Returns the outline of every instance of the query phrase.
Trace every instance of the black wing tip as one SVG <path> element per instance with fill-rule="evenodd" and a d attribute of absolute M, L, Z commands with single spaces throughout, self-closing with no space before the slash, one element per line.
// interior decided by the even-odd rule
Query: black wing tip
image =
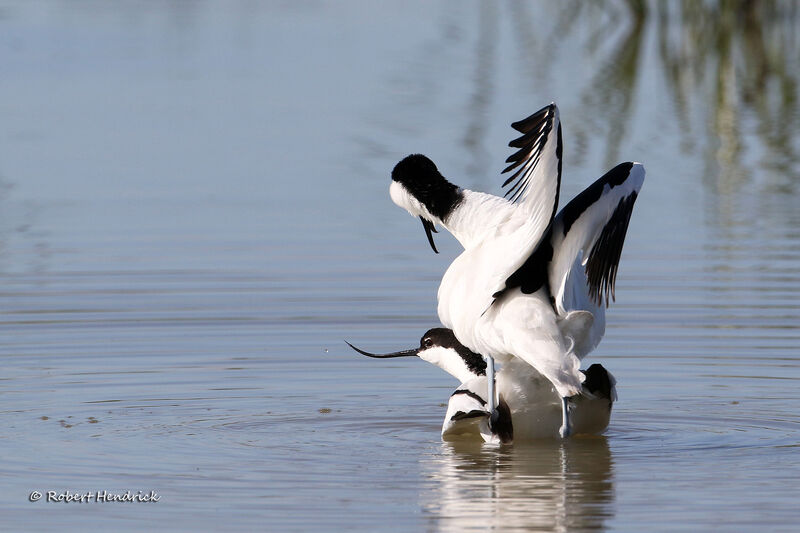
<path fill-rule="evenodd" d="M 551 103 L 523 120 L 513 123 L 511 127 L 524 134 L 510 142 L 508 146 L 518 149 L 506 159 L 507 167 L 501 171 L 501 175 L 516 169 L 515 173 L 504 182 L 502 186 L 505 187 L 514 182 L 503 196 L 511 201 L 515 202 L 524 195 L 528 188 L 530 177 L 540 161 L 544 147 L 548 141 L 557 123 L 557 108 L 555 104 Z M 560 149 L 556 149 L 556 157 L 561 158 Z M 560 145 L 560 123 L 557 129 L 559 133 L 559 147 Z"/>
<path fill-rule="evenodd" d="M 522 133 L 528 133 L 534 125 L 541 122 L 547 115 L 554 112 L 557 108 L 556 103 L 552 102 L 524 119 L 515 122 L 511 124 L 512 128 Z"/>
<path fill-rule="evenodd" d="M 638 194 L 636 190 L 621 199 L 591 250 L 586 266 L 586 273 L 589 286 L 589 294 L 593 301 L 599 306 L 609 307 L 610 303 L 615 300 L 615 281 L 623 246 L 633 209 Z"/>

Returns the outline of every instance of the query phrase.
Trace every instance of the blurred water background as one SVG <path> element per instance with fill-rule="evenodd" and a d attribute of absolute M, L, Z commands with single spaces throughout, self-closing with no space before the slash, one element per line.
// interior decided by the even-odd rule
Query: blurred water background
<path fill-rule="evenodd" d="M 257 1 L 39 1 L 0 1 L 0 519 L 4 530 L 349 530 L 429 530 L 790 531 L 797 528 L 800 469 L 800 5 L 790 1 L 407 2 Z M 498 194 L 510 125 L 552 101 L 561 107 L 565 158 L 562 198 L 570 198 L 619 161 L 641 160 L 648 174 L 630 225 L 605 339 L 591 357 L 617 375 L 620 398 L 605 437 L 502 448 L 440 443 L 439 427 L 453 382 L 437 369 L 415 360 L 372 361 L 347 349 L 344 338 L 374 351 L 413 347 L 425 330 L 436 325 L 435 288 L 459 247 L 447 234 L 437 238 L 441 255 L 431 253 L 420 226 L 388 198 L 389 172 L 407 153 L 424 152 L 457 184 Z M 79 493 L 156 491 L 158 503 L 47 503 L 47 491 Z M 46 496 L 30 503 L 34 489 Z"/>

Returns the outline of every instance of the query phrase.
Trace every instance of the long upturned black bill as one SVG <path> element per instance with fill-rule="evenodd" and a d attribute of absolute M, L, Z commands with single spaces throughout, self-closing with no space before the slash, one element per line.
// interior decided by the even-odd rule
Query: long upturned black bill
<path fill-rule="evenodd" d="M 346 341 L 345 341 L 350 347 L 359 353 L 366 356 L 374 358 L 390 358 L 412 356 L 418 356 L 418 350 L 414 349 L 401 351 L 384 354 L 375 354 L 362 350 L 358 348 Z"/>
<path fill-rule="evenodd" d="M 439 253 L 435 245 L 432 235 L 432 233 L 439 233 L 435 228 L 433 223 L 426 219 L 422 216 L 419 216 L 420 220 L 421 220 L 427 236 L 430 245 L 435 253 Z"/>

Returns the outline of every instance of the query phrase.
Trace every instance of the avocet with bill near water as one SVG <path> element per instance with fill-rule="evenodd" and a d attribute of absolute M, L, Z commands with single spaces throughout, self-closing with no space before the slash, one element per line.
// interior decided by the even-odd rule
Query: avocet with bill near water
<path fill-rule="evenodd" d="M 641 163 L 625 162 L 611 169 L 557 212 L 562 170 L 562 133 L 557 106 L 552 104 L 511 126 L 522 134 L 509 145 L 518 150 L 508 158 L 506 172 L 515 172 L 502 186 L 509 188 L 504 197 L 463 189 L 449 182 L 426 155 L 414 154 L 402 159 L 392 171 L 390 193 L 393 202 L 421 220 L 431 246 L 436 251 L 432 235 L 437 225 L 446 228 L 465 248 L 445 272 L 438 293 L 438 317 L 464 346 L 487 357 L 489 411 L 496 405 L 493 375 L 495 360 L 507 364 L 519 358 L 551 382 L 561 399 L 561 437 L 571 435 L 570 398 L 580 395 L 583 378 L 579 369 L 581 359 L 597 346 L 605 331 L 605 308 L 614 296 L 614 286 L 621 252 L 635 201 L 643 184 L 645 172 Z"/>
<path fill-rule="evenodd" d="M 416 357 L 435 365 L 457 379 L 460 384 L 450 397 L 441 432 L 442 439 L 446 441 L 480 439 L 490 442 L 512 443 L 557 436 L 561 422 L 560 399 L 552 384 L 527 363 L 518 359 L 509 361 L 496 375 L 497 406 L 493 411 L 488 408 L 486 362 L 482 356 L 471 351 L 458 341 L 451 330 L 444 328 L 432 328 L 423 335 L 418 348 L 382 354 L 368 352 L 347 343 L 356 351 L 369 357 L 378 358 Z M 572 426 L 575 434 L 600 434 L 607 428 L 616 396 L 615 378 L 599 364 L 594 364 L 582 373 L 583 379 L 580 394 L 572 399 Z"/>

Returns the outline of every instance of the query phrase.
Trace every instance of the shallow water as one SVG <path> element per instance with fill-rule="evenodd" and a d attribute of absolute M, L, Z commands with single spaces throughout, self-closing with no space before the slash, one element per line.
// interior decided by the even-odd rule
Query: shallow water
<path fill-rule="evenodd" d="M 371 3 L 42 2 L 7 2 L 0 9 L 0 390 L 0 517 L 8 530 L 100 529 L 443 530 L 793 530 L 798 520 L 800 464 L 800 229 L 800 106 L 797 98 L 798 8 L 761 2 L 753 12 L 716 14 L 674 4 L 617 4 L 426 2 L 390 6 Z M 348 350 L 343 338 L 375 351 L 412 347 L 427 328 L 437 325 L 435 295 L 439 279 L 459 247 L 442 233 L 434 256 L 418 224 L 388 199 L 389 171 L 402 155 L 423 150 L 458 184 L 497 193 L 511 123 L 555 99 L 564 126 L 565 168 L 562 198 L 570 198 L 619 160 L 640 160 L 649 172 L 630 225 L 605 339 L 591 356 L 616 374 L 620 398 L 605 436 L 500 448 L 439 442 L 443 405 L 455 384 L 437 369 L 415 360 L 372 361 Z M 159 494 L 155 503 L 47 503 L 47 494 L 102 492 Z"/>

